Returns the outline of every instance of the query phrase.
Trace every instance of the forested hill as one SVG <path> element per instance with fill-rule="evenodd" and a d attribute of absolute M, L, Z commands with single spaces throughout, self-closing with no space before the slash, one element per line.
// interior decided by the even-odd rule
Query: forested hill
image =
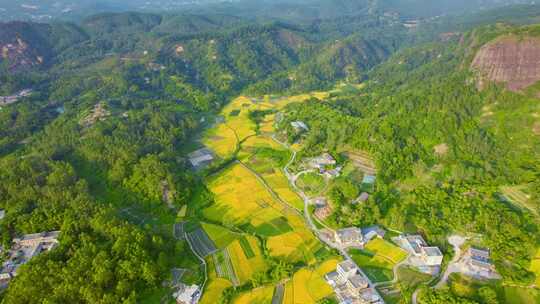
<path fill-rule="evenodd" d="M 539 246 L 540 210 L 540 156 L 538 76 L 538 26 L 517 27 L 499 24 L 478 28 L 463 34 L 455 34 L 441 41 L 402 50 L 368 74 L 366 85 L 360 92 L 338 95 L 326 103 L 291 104 L 284 121 L 303 121 L 312 129 L 304 140 L 302 154 L 315 155 L 328 150 L 336 154 L 353 149 L 367 151 L 376 157 L 380 180 L 377 198 L 356 209 L 344 204 L 337 212 L 336 220 L 347 226 L 359 222 L 363 225 L 382 224 L 404 231 L 420 231 L 434 243 L 447 247 L 446 238 L 450 232 L 481 235 L 485 246 L 491 248 L 498 270 L 506 280 L 527 286 L 534 283 L 534 275 L 530 269 L 530 262 L 535 256 Z M 465 293 L 453 290 L 431 294 L 429 303 L 459 303 L 468 299 L 457 297 L 466 294 L 469 299 L 485 303 L 478 292 Z M 508 199 L 509 192 L 518 190 L 528 194 L 527 200 Z M 515 73 L 513 67 L 526 74 Z M 506 50 L 504 57 L 497 52 Z"/>
<path fill-rule="evenodd" d="M 276 22 L 254 23 L 247 20 L 221 15 L 186 15 L 164 16 L 149 14 L 123 13 L 95 15 L 84 20 L 80 25 L 63 23 L 47 24 L 21 23 L 8 23 L 3 26 L 0 46 L 9 50 L 3 53 L 0 61 L 7 76 L 29 71 L 50 73 L 59 77 L 84 67 L 88 70 L 104 61 L 114 58 L 119 59 L 123 64 L 142 65 L 151 70 L 162 65 L 170 72 L 182 77 L 180 82 L 203 91 L 210 90 L 216 94 L 238 93 L 248 86 L 269 78 L 269 84 L 261 84 L 256 90 L 284 89 L 309 90 L 323 85 L 331 86 L 335 80 L 348 77 L 360 79 L 367 70 L 385 59 L 402 45 L 407 35 L 405 28 L 390 19 L 380 20 L 374 17 L 353 17 L 343 21 L 329 20 L 306 26 Z M 24 85 L 12 79 L 6 79 L 2 84 L 2 91 L 7 92 Z M 306 71 L 313 68 L 320 71 L 312 75 Z M 315 67 L 309 67 L 313 61 Z"/>
<path fill-rule="evenodd" d="M 537 120 L 537 82 L 511 93 L 480 67 L 500 65 L 483 59 L 488 65 L 472 64 L 477 53 L 501 36 L 533 37 L 539 28 L 497 24 L 485 14 L 463 17 L 468 26 L 459 26 L 446 19 L 423 19 L 417 25 L 392 14 L 368 13 L 297 22 L 263 18 L 263 21 L 225 14 L 174 14 L 109 13 L 92 16 L 77 23 L 39 23 L 13 22 L 0 24 L 0 96 L 16 95 L 24 89 L 32 89 L 30 95 L 0 106 L 0 209 L 7 211 L 0 223 L 1 244 L 7 249 L 19 235 L 61 229 L 60 246 L 27 262 L 0 297 L 4 303 L 156 303 L 170 291 L 162 286 L 174 267 L 188 270 L 182 279 L 187 283 L 203 282 L 199 262 L 185 242 L 174 240 L 171 227 L 177 221 L 188 203 L 204 205 L 213 201 L 200 176 L 193 172 L 186 158 L 200 132 L 215 123 L 217 114 L 231 98 L 243 93 L 258 96 L 268 93 L 280 95 L 332 88 L 339 83 L 364 83 L 362 89 L 334 95 L 324 102 L 292 104 L 286 108 L 284 121 L 301 120 L 312 126 L 299 157 L 328 150 L 336 155 L 351 146 L 372 153 L 381 169 L 377 194 L 362 206 L 337 210 L 339 224 L 362 226 L 375 223 L 410 232 L 422 231 L 429 241 L 450 252 L 444 239 L 450 231 L 467 231 L 482 234 L 506 283 L 530 284 L 534 277 L 528 267 L 534 250 L 538 245 L 539 142 Z M 510 186 L 531 193 L 531 205 L 520 206 L 498 198 Z M 531 11 L 538 10 L 538 5 L 505 10 L 496 20 L 534 20 Z"/>

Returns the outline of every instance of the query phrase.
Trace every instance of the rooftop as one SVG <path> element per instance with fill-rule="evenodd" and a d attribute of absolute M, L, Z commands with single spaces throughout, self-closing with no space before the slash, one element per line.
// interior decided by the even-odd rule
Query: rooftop
<path fill-rule="evenodd" d="M 349 241 L 362 240 L 363 237 L 361 229 L 354 227 L 350 227 L 352 228 L 347 228 L 341 229 L 337 231 L 337 235 L 341 241 Z"/>
<path fill-rule="evenodd" d="M 348 272 L 352 270 L 358 269 L 355 263 L 353 261 L 349 260 L 346 260 L 338 264 L 338 268 L 339 267 L 345 271 Z"/>
<path fill-rule="evenodd" d="M 439 248 L 437 247 L 422 247 L 426 255 L 431 256 L 443 256 L 443 255 Z"/>
<path fill-rule="evenodd" d="M 349 278 L 349 282 L 353 285 L 353 287 L 358 289 L 361 288 L 366 288 L 368 285 L 369 284 L 367 280 L 361 275 L 357 274 L 357 275 L 352 276 Z"/>
<path fill-rule="evenodd" d="M 376 177 L 374 175 L 370 175 L 366 174 L 367 175 L 364 175 L 362 183 L 365 184 L 374 184 L 376 180 Z"/>
<path fill-rule="evenodd" d="M 304 122 L 300 121 L 293 121 L 295 122 L 291 122 L 291 126 L 295 128 L 296 129 L 302 129 L 308 131 L 309 129 L 308 127 Z"/>
<path fill-rule="evenodd" d="M 483 257 L 489 260 L 490 252 L 488 249 L 483 249 L 475 247 L 470 247 L 469 250 L 470 255 L 472 256 Z"/>

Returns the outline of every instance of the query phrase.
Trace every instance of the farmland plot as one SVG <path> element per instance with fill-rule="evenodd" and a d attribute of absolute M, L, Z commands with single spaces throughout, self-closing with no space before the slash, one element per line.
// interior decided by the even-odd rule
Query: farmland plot
<path fill-rule="evenodd" d="M 187 234 L 187 238 L 195 251 L 200 257 L 205 257 L 210 255 L 217 251 L 217 249 L 215 245 L 203 229 L 199 228 L 192 232 Z"/>

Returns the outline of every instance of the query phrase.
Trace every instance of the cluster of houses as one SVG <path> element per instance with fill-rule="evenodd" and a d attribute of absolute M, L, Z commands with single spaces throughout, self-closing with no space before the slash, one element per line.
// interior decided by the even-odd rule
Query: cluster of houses
<path fill-rule="evenodd" d="M 416 267 L 421 272 L 433 275 L 440 273 L 443 255 L 439 248 L 434 246 L 429 246 L 422 236 L 418 235 L 402 235 L 394 238 L 393 241 L 406 251 L 410 253 L 409 264 Z"/>
<path fill-rule="evenodd" d="M 334 240 L 336 244 L 343 248 L 363 248 L 368 242 L 376 237 L 383 238 L 385 234 L 385 230 L 377 226 L 369 226 L 371 227 L 363 228 L 351 227 L 340 229 L 335 231 L 334 236 Z"/>
<path fill-rule="evenodd" d="M 496 271 L 495 267 L 491 260 L 490 255 L 490 250 L 471 246 L 463 257 L 462 265 L 462 273 L 469 276 L 480 279 L 484 278 L 487 279 L 498 279 L 499 275 Z"/>
<path fill-rule="evenodd" d="M 3 106 L 15 103 L 20 99 L 26 97 L 30 96 L 32 92 L 33 91 L 29 89 L 25 89 L 13 95 L 7 96 L 0 96 L 0 106 Z"/>
<path fill-rule="evenodd" d="M 200 287 L 197 285 L 186 285 L 181 283 L 177 286 L 175 294 L 174 292 L 172 296 L 176 299 L 176 303 L 179 304 L 197 304 L 202 294 L 201 291 Z"/>
<path fill-rule="evenodd" d="M 336 166 L 337 162 L 329 153 L 324 153 L 318 157 L 314 157 L 307 160 L 307 167 L 314 170 L 319 171 L 317 172 L 329 179 L 339 177 L 343 168 L 342 166 Z"/>
<path fill-rule="evenodd" d="M 15 238 L 11 248 L 7 254 L 8 256 L 6 260 L 3 264 L 0 273 L 0 286 L 5 287 L 14 276 L 16 276 L 18 268 L 22 265 L 26 263 L 31 259 L 41 253 L 46 251 L 50 251 L 58 245 L 58 238 L 61 231 L 53 231 L 51 232 L 45 232 L 25 235 L 20 238 Z"/>
<path fill-rule="evenodd" d="M 384 302 L 382 298 L 373 286 L 370 286 L 370 282 L 355 263 L 350 260 L 345 260 L 337 265 L 336 270 L 325 275 L 326 280 L 333 288 L 339 303 L 344 304 L 383 304 Z"/>
<path fill-rule="evenodd" d="M 200 149 L 195 151 L 189 154 L 188 155 L 189 161 L 190 163 L 196 170 L 201 169 L 209 165 L 214 159 L 214 155 L 210 149 L 206 148 L 202 148 Z"/>

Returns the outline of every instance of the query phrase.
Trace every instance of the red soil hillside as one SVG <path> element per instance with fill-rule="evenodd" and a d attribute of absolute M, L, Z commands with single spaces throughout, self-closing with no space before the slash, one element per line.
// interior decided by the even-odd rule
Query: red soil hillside
<path fill-rule="evenodd" d="M 505 36 L 483 46 L 476 55 L 472 64 L 472 68 L 480 73 L 479 84 L 482 88 L 484 80 L 488 80 L 501 83 L 505 83 L 508 89 L 514 91 L 520 91 L 540 81 L 540 37 L 525 37 Z"/>

